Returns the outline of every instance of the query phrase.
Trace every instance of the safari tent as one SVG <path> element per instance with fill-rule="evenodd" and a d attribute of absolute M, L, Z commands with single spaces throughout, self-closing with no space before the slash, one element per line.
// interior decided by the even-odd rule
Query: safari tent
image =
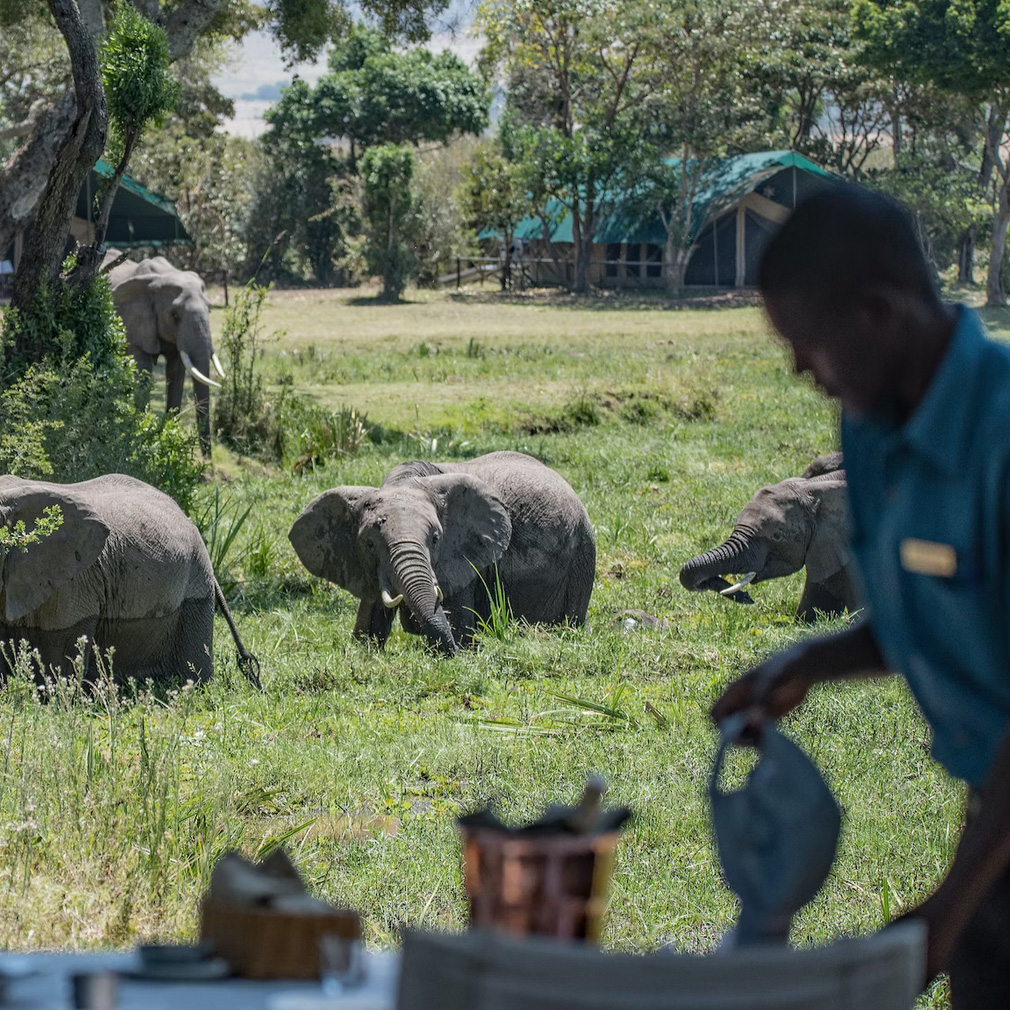
<path fill-rule="evenodd" d="M 113 202 L 105 243 L 112 248 L 156 247 L 174 244 L 193 244 L 186 231 L 171 200 L 150 191 L 129 176 L 123 177 Z M 114 168 L 100 159 L 89 175 L 79 194 L 70 233 L 77 242 L 82 244 L 92 241 L 94 234 L 95 200 L 103 180 L 112 176 Z M 12 249 L 7 252 L 7 257 L 16 271 L 23 246 L 23 236 L 20 232 L 15 238 Z"/>
<path fill-rule="evenodd" d="M 758 258 L 768 236 L 799 201 L 834 178 L 831 173 L 793 151 L 769 151 L 719 159 L 705 170 L 693 204 L 694 244 L 684 281 L 690 286 L 742 287 L 755 283 Z M 657 288 L 662 286 L 662 267 L 666 235 L 658 213 L 643 217 L 624 210 L 632 201 L 619 195 L 610 201 L 612 210 L 600 220 L 595 232 L 590 281 L 596 286 L 618 288 Z M 522 266 L 530 282 L 541 286 L 570 282 L 575 274 L 572 250 L 572 216 L 561 203 L 553 199 L 545 209 L 547 229 L 540 215 L 524 219 L 515 232 L 522 245 Z M 558 261 L 569 277 L 559 276 Z M 482 237 L 494 237 L 494 232 L 485 232 Z"/>

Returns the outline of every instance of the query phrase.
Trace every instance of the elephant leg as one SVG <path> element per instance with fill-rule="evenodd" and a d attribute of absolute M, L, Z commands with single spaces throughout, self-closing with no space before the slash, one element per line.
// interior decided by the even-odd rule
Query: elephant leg
<path fill-rule="evenodd" d="M 482 621 L 487 622 L 491 616 L 490 598 L 479 578 L 475 578 L 473 581 L 443 601 L 443 608 L 450 625 L 454 639 L 458 645 L 463 647 L 472 645 L 474 634 Z M 491 588 L 494 584 L 494 569 L 480 573 Z"/>
<path fill-rule="evenodd" d="M 166 411 L 177 412 L 181 409 L 186 371 L 177 349 L 173 346 L 163 344 L 164 348 L 166 381 Z"/>
<path fill-rule="evenodd" d="M 0 669 L 5 677 L 12 673 L 17 664 L 16 659 L 21 643 L 25 643 L 38 654 L 38 663 L 32 662 L 30 669 L 36 681 L 40 683 L 50 676 L 70 676 L 73 672 L 73 664 L 80 654 L 84 657 L 84 675 L 87 680 L 94 680 L 97 674 L 94 648 L 96 637 L 97 619 L 84 619 L 65 629 L 46 629 L 18 626 L 0 625 L 0 640 L 4 645 L 3 653 L 0 657 Z M 81 638 L 87 639 L 82 652 L 77 645 Z"/>
<path fill-rule="evenodd" d="M 135 362 L 137 369 L 138 384 L 137 399 L 138 406 L 144 407 L 149 402 L 153 369 L 155 364 L 156 356 L 149 353 L 139 348 L 131 348 L 130 352 Z"/>
<path fill-rule="evenodd" d="M 566 619 L 571 626 L 580 627 L 585 623 L 595 575 L 595 545 L 590 541 L 577 551 L 569 568 L 565 595 L 564 612 L 561 619 Z"/>
<path fill-rule="evenodd" d="M 200 683 L 207 681 L 213 673 L 213 637 L 215 602 L 213 597 L 186 600 L 181 609 L 176 627 L 175 644 L 172 651 L 175 655 L 177 676 Z"/>
<path fill-rule="evenodd" d="M 390 633 L 395 612 L 395 608 L 387 608 L 380 599 L 373 600 L 361 599 L 353 632 L 354 636 L 360 640 L 371 642 L 381 648 L 385 643 Z"/>
<path fill-rule="evenodd" d="M 840 599 L 824 582 L 813 583 L 808 579 L 805 584 L 803 593 L 799 602 L 796 613 L 796 619 L 808 623 L 814 623 L 819 615 L 833 617 L 841 615 L 846 608 L 844 600 Z"/>

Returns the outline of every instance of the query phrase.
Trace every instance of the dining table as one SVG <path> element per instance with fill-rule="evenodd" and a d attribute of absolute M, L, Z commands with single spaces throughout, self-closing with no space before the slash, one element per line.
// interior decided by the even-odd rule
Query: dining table
<path fill-rule="evenodd" d="M 255 980 L 232 977 L 211 980 L 157 979 L 143 978 L 143 964 L 137 951 L 29 952 L 0 951 L 0 1006 L 28 1010 L 67 1010 L 74 1007 L 73 976 L 113 972 L 117 977 L 112 1004 L 95 1010 L 394 1010 L 400 960 L 398 951 L 366 951 L 363 958 L 364 978 L 357 984 L 331 995 L 324 994 L 319 981 L 282 980 Z"/>

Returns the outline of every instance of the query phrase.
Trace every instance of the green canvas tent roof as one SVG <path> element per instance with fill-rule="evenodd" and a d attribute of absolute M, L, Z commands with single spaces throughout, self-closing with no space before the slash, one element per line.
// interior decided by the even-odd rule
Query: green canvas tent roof
<path fill-rule="evenodd" d="M 756 187 L 762 181 L 790 167 L 825 178 L 835 178 L 832 174 L 796 152 L 784 150 L 754 153 L 719 159 L 706 174 L 694 202 L 693 215 L 695 237 L 708 222 Z M 610 201 L 619 208 L 601 217 L 593 237 L 595 243 L 635 242 L 663 245 L 667 236 L 657 215 L 644 219 L 637 215 L 619 210 L 621 198 Z M 553 199 L 546 204 L 547 218 L 552 221 L 551 238 L 554 242 L 573 242 L 571 214 L 560 201 Z M 528 217 L 518 224 L 515 236 L 526 241 L 543 239 L 543 225 L 539 217 Z M 478 238 L 496 238 L 497 232 L 487 229 Z M 668 159 L 668 163 L 677 164 L 680 159 Z"/>
<path fill-rule="evenodd" d="M 185 229 L 171 200 L 150 191 L 129 176 L 124 176 L 114 199 L 106 239 L 107 245 L 118 248 L 145 246 L 160 246 L 179 243 L 192 245 L 192 241 Z M 75 213 L 78 218 L 89 221 L 94 219 L 94 199 L 103 178 L 112 177 L 114 167 L 99 159 L 79 193 Z"/>

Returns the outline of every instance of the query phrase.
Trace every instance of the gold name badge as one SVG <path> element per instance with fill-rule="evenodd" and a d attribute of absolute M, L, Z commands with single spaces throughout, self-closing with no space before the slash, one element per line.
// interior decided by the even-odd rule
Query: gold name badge
<path fill-rule="evenodd" d="M 900 543 L 900 559 L 902 567 L 908 572 L 939 577 L 952 578 L 957 573 L 957 555 L 954 546 L 907 537 Z"/>

